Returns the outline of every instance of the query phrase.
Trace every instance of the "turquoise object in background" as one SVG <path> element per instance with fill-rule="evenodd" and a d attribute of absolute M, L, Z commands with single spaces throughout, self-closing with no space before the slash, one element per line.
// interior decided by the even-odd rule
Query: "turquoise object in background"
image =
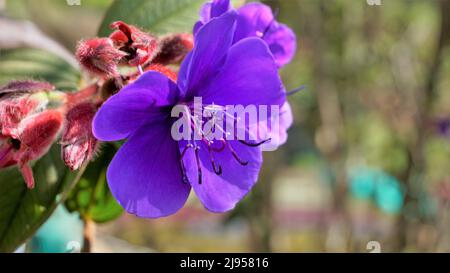
<path fill-rule="evenodd" d="M 372 170 L 365 168 L 357 168 L 351 172 L 350 177 L 350 191 L 353 196 L 359 199 L 363 199 L 364 200 L 372 198 L 374 190 L 374 187 L 376 172 Z"/>
<path fill-rule="evenodd" d="M 396 178 L 389 175 L 381 172 L 377 177 L 375 189 L 375 202 L 379 208 L 383 211 L 387 213 L 394 214 L 400 213 L 402 208 L 404 199 L 403 192 L 401 186 L 399 182 Z"/>
<path fill-rule="evenodd" d="M 350 193 L 356 198 L 372 202 L 381 210 L 386 213 L 393 214 L 400 213 L 404 200 L 404 195 L 402 187 L 399 181 L 394 177 L 381 170 L 373 168 L 360 167 L 350 171 Z"/>
<path fill-rule="evenodd" d="M 57 253 L 80 252 L 83 240 L 83 223 L 77 213 L 69 213 L 64 206 L 59 206 L 47 221 L 37 232 L 28 245 L 29 251 L 33 253 Z"/>

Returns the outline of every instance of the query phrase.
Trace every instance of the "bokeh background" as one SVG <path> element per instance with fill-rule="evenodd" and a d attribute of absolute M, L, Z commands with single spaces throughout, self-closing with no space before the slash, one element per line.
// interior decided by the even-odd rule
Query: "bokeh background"
<path fill-rule="evenodd" d="M 174 216 L 156 220 L 141 219 L 125 214 L 113 222 L 97 225 L 93 251 L 122 252 L 156 251 L 162 252 L 369 252 L 379 245 L 383 252 L 418 251 L 430 252 L 450 251 L 450 220 L 449 216 L 450 180 L 450 0 L 381 0 L 381 5 L 369 5 L 366 0 L 280 0 L 262 1 L 278 11 L 278 19 L 295 30 L 298 40 L 298 51 L 293 62 L 282 69 L 281 74 L 288 90 L 305 85 L 305 90 L 290 97 L 295 117 L 294 126 L 290 129 L 288 143 L 277 151 L 265 154 L 265 163 L 258 183 L 249 195 L 234 211 L 224 214 L 208 213 L 194 197 L 190 199 L 187 206 Z M 0 1 L 2 15 L 29 21 L 50 37 L 62 44 L 68 52 L 73 52 L 79 39 L 94 37 L 111 0 L 81 0 L 81 6 L 69 6 L 65 0 L 42 0 L 36 1 Z M 61 234 L 67 234 L 69 229 L 79 238 L 82 228 L 75 217 L 60 207 L 51 219 L 55 226 L 70 225 Z M 45 237 L 55 238 L 59 231 L 48 221 L 32 241 L 40 251 L 45 251 Z"/>

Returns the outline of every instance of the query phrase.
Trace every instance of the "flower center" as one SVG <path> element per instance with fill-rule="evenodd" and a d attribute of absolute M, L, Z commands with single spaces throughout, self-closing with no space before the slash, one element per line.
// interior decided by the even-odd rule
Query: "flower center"
<path fill-rule="evenodd" d="M 238 163 L 243 166 L 247 166 L 249 162 L 243 159 L 233 148 L 228 137 L 232 133 L 225 131 L 222 123 L 233 124 L 234 133 L 234 137 L 237 137 L 238 122 L 241 118 L 228 114 L 224 106 L 214 105 L 202 105 L 200 115 L 199 110 L 191 105 L 188 105 L 185 118 L 188 120 L 190 128 L 190 137 L 187 144 L 181 153 L 180 159 L 180 163 L 183 181 L 185 183 L 189 183 L 189 181 L 183 161 L 184 156 L 189 149 L 193 149 L 198 173 L 198 183 L 202 185 L 202 170 L 200 162 L 200 157 L 199 153 L 201 148 L 198 144 L 199 140 L 206 145 L 210 163 L 213 170 L 216 175 L 222 175 L 222 166 L 215 161 L 214 153 L 229 152 Z M 270 138 L 259 142 L 252 143 L 245 140 L 235 139 L 240 143 L 249 147 L 258 147 L 271 140 Z"/>

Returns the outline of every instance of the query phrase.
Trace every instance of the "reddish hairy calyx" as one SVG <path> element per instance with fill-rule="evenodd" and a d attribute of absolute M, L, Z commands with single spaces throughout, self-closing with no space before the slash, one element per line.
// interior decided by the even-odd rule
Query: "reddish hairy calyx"
<path fill-rule="evenodd" d="M 62 101 L 65 97 L 63 93 L 56 91 L 51 91 L 55 88 L 48 83 L 28 81 L 12 82 L 0 89 L 0 168 L 17 165 L 22 174 L 27 185 L 30 189 L 34 187 L 34 180 L 31 168 L 29 162 L 40 158 L 47 152 L 57 137 L 62 127 L 63 121 L 63 105 Z"/>

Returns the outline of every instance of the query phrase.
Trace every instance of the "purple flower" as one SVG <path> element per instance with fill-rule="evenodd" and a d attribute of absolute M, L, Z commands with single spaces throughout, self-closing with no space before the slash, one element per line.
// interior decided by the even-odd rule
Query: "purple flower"
<path fill-rule="evenodd" d="M 285 65 L 291 61 L 296 51 L 296 35 L 290 28 L 283 24 L 276 21 L 276 19 L 269 6 L 259 3 L 248 3 L 237 10 L 238 15 L 235 33 L 233 39 L 233 44 L 247 37 L 255 37 L 262 38 L 267 44 L 274 57 L 276 63 L 279 68 Z M 281 110 L 281 114 L 279 118 L 279 129 L 267 128 L 270 133 L 271 142 L 273 149 L 284 144 L 287 140 L 287 131 L 291 126 L 293 122 L 293 114 L 290 106 L 287 101 Z M 200 12 L 200 19 L 195 25 L 193 31 L 195 35 L 202 26 L 213 18 L 217 17 L 228 11 L 233 10 L 230 0 L 213 0 L 204 4 Z"/>
<path fill-rule="evenodd" d="M 263 39 L 268 45 L 273 55 L 278 66 L 282 67 L 291 61 L 296 51 L 296 36 L 292 30 L 284 24 L 277 22 L 271 8 L 266 5 L 259 3 L 248 3 L 237 10 L 238 14 L 236 32 L 234 38 L 234 43 L 248 37 L 258 37 Z M 200 27 L 212 19 L 232 9 L 230 0 L 212 0 L 204 5 L 200 12 L 200 19 L 194 27 L 194 35 L 198 31 Z"/>
<path fill-rule="evenodd" d="M 450 119 L 442 118 L 440 119 L 438 119 L 436 123 L 437 125 L 437 130 L 439 135 L 445 137 L 446 137 L 450 136 Z"/>
<path fill-rule="evenodd" d="M 273 57 L 266 43 L 256 37 L 246 38 L 234 44 L 233 39 L 237 18 L 236 12 L 230 11 L 211 20 L 199 29 L 195 39 L 195 47 L 187 56 L 181 65 L 177 84 L 158 72 L 148 72 L 107 100 L 94 118 L 93 129 L 94 134 L 99 140 L 108 141 L 128 139 L 115 156 L 108 169 L 107 180 L 112 193 L 119 202 L 128 212 L 141 217 L 155 218 L 169 215 L 176 212 L 184 205 L 192 188 L 205 207 L 212 212 L 222 212 L 232 209 L 249 191 L 256 182 L 262 162 L 262 149 L 256 142 L 250 143 L 241 140 L 205 141 L 204 137 L 200 140 L 186 140 L 176 141 L 171 135 L 171 130 L 175 121 L 171 116 L 171 110 L 176 105 L 192 106 L 195 97 L 201 97 L 204 104 L 221 106 L 232 105 L 284 105 L 285 95 Z"/>

